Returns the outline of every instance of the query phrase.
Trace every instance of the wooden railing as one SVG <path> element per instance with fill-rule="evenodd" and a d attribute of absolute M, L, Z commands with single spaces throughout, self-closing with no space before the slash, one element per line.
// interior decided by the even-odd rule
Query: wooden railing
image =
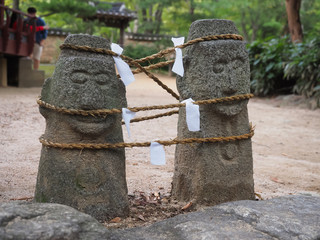
<path fill-rule="evenodd" d="M 8 7 L 4 5 L 4 1 L 0 0 L 0 54 L 8 55 L 23 56 L 29 56 L 32 52 L 35 39 L 36 23 L 37 18 L 33 17 L 33 18 L 27 14 L 17 10 Z"/>

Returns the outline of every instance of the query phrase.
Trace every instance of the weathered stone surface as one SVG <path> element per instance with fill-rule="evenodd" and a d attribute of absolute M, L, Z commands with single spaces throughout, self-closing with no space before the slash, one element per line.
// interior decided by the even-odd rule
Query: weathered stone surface
<path fill-rule="evenodd" d="M 253 239 L 304 239 L 313 240 L 320 239 L 320 197 L 302 195 L 298 196 L 290 196 L 264 201 L 252 201 L 246 200 L 226 203 L 216 206 L 207 208 L 201 211 L 177 216 L 147 227 L 120 230 L 114 229 L 106 229 L 94 219 L 88 215 L 77 211 L 69 207 L 58 204 L 23 203 L 15 202 L 0 204 L 0 239 L 30 240 L 69 239 L 78 239 L 141 240 L 145 239 L 162 240 L 236 239 L 242 240 Z"/>
<path fill-rule="evenodd" d="M 75 208 L 91 215 L 100 220 L 110 219 L 116 216 L 126 216 L 129 212 L 125 174 L 125 149 L 95 150 L 84 149 L 80 150 L 52 148 L 43 146 L 39 166 L 35 196 L 37 202 L 61 203 Z M 58 107 L 87 110 L 120 108 L 126 107 L 125 86 L 116 76 L 113 58 L 107 55 L 64 49 L 61 53 L 52 77 L 46 80 L 41 93 L 43 100 Z M 108 143 L 123 142 L 121 122 L 121 114 L 113 114 L 106 117 L 98 117 L 63 114 L 40 107 L 40 112 L 46 119 L 46 127 L 44 138 L 59 143 Z M 109 42 L 103 38 L 86 35 L 69 35 L 64 43 L 110 49 Z"/>
<path fill-rule="evenodd" d="M 0 239 L 5 240 L 13 239 L 14 240 L 31 240 L 68 239 L 72 240 L 81 239 L 87 240 L 105 239 L 104 237 L 107 231 L 99 222 L 90 216 L 77 211 L 70 207 L 58 204 L 51 204 L 11 202 L 9 203 L 2 203 L 0 206 Z"/>
<path fill-rule="evenodd" d="M 209 143 L 186 145 L 177 145 L 175 156 L 175 167 L 172 188 L 172 193 L 179 201 L 192 201 L 197 204 L 212 205 L 229 201 L 249 199 L 254 199 L 253 167 L 251 139 L 238 141 L 219 143 Z M 250 72 L 248 56 L 244 42 L 235 40 L 219 40 L 197 43 L 187 48 L 184 57 L 185 77 L 177 77 L 177 87 L 182 100 L 191 98 L 195 101 L 249 93 Z M 186 124 L 185 109 L 180 107 L 178 127 L 178 138 L 190 138 L 221 137 L 240 135 L 248 133 L 250 129 L 247 110 L 247 100 L 243 101 L 206 105 L 200 105 L 200 132 L 190 132 Z M 231 21 L 223 20 L 200 20 L 193 23 L 190 28 L 188 40 L 209 35 L 228 34 L 238 34 L 236 28 Z"/>
<path fill-rule="evenodd" d="M 128 240 L 148 239 L 159 240 L 185 240 L 214 239 L 281 239 L 285 240 L 300 239 L 320 239 L 320 197 L 308 196 L 289 196 L 271 200 L 261 201 L 252 201 L 246 200 L 235 202 L 226 203 L 213 207 L 209 207 L 202 211 L 177 216 L 173 218 L 160 222 L 154 224 L 148 227 L 123 230 L 114 232 L 115 236 L 109 239 Z"/>

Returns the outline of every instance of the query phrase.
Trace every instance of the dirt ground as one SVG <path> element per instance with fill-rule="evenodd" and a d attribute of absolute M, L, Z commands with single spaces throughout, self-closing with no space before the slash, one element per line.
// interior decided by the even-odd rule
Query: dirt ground
<path fill-rule="evenodd" d="M 287 104 L 282 97 L 267 99 L 255 98 L 250 100 L 248 105 L 250 121 L 256 126 L 255 135 L 252 140 L 253 146 L 255 192 L 261 195 L 262 199 L 267 199 L 283 195 L 303 193 L 312 194 L 320 194 L 320 110 L 312 110 L 293 104 Z M 0 89 L 0 202 L 5 202 L 16 200 L 32 199 L 34 193 L 41 147 L 38 139 L 45 129 L 45 120 L 39 113 L 36 99 L 40 94 L 41 88 L 18 88 L 9 87 Z M 127 179 L 129 194 L 133 195 L 156 193 L 166 196 L 170 191 L 173 172 L 174 151 L 175 146 L 165 147 L 167 164 L 163 166 L 150 165 L 149 148 L 140 148 L 126 149 L 127 173 Z M 125 142 L 141 142 L 155 140 L 167 140 L 175 138 L 177 133 L 177 115 L 139 123 L 131 123 L 131 139 L 128 139 L 126 130 L 124 129 Z M 127 87 L 128 107 L 175 103 L 177 101 L 150 79 L 141 74 L 136 75 L 136 81 Z M 175 79 L 160 75 L 160 79 L 175 90 Z M 144 115 L 153 115 L 159 111 L 139 113 L 137 117 Z"/>

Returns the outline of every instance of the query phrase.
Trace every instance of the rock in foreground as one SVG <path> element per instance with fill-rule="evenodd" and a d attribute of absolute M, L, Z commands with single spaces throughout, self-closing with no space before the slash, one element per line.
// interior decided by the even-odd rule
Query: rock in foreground
<path fill-rule="evenodd" d="M 320 197 L 300 195 L 283 197 L 264 201 L 246 201 L 231 202 L 208 208 L 202 211 L 181 215 L 159 222 L 147 227 L 119 230 L 108 230 L 93 218 L 88 215 L 66 206 L 57 204 L 23 203 L 19 202 L 1 203 L 0 208 L 0 239 L 116 239 L 129 239 L 133 240 L 140 239 L 153 239 L 157 240 L 164 239 L 176 240 L 213 239 L 320 239 Z"/>

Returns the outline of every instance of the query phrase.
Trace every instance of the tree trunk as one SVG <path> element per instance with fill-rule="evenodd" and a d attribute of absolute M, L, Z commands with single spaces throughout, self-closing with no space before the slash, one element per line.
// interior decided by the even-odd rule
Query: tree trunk
<path fill-rule="evenodd" d="M 194 14 L 195 6 L 194 5 L 194 1 L 192 0 L 190 0 L 190 6 L 189 13 L 191 17 L 191 20 L 192 22 L 196 20 Z"/>
<path fill-rule="evenodd" d="M 301 0 L 287 0 L 285 1 L 286 7 L 286 11 L 287 13 L 289 30 L 291 37 L 291 41 L 294 42 L 302 42 L 303 37 L 303 33 L 301 24 L 300 19 L 300 13 L 299 13 L 301 5 Z"/>
<path fill-rule="evenodd" d="M 19 10 L 19 0 L 14 0 L 13 3 L 13 9 L 15 9 Z"/>
<path fill-rule="evenodd" d="M 249 35 L 246 27 L 245 14 L 244 10 L 242 8 L 241 13 L 241 25 L 244 36 L 247 41 L 249 41 Z"/>
<path fill-rule="evenodd" d="M 156 25 L 155 34 L 159 34 L 160 33 L 160 29 L 162 24 L 162 16 L 163 8 L 162 4 L 159 4 L 155 13 L 155 21 Z"/>
<path fill-rule="evenodd" d="M 143 22 L 147 22 L 147 11 L 144 7 L 142 10 L 142 18 Z"/>

